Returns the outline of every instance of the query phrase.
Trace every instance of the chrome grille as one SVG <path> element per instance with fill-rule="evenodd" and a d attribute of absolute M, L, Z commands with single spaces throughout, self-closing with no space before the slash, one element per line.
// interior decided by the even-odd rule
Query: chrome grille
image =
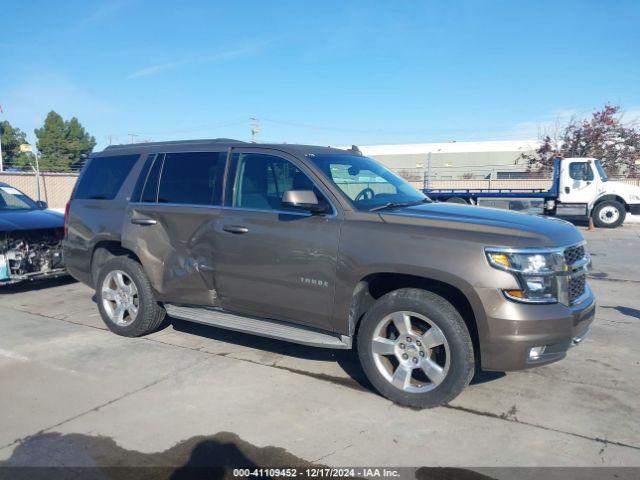
<path fill-rule="evenodd" d="M 570 278 L 569 283 L 569 301 L 571 305 L 581 296 L 585 293 L 586 287 L 586 275 L 582 274 Z"/>
<path fill-rule="evenodd" d="M 564 252 L 565 262 L 570 266 L 578 261 L 583 259 L 585 255 L 585 250 L 584 245 L 579 245 L 566 248 Z"/>
<path fill-rule="evenodd" d="M 584 294 L 586 290 L 586 273 L 577 273 L 569 279 L 568 293 L 569 299 L 569 305 L 574 304 L 576 300 Z M 567 266 L 568 264 L 570 271 L 572 265 L 581 260 L 583 260 L 586 254 L 584 245 L 577 245 L 566 248 L 564 252 L 564 256 Z"/>

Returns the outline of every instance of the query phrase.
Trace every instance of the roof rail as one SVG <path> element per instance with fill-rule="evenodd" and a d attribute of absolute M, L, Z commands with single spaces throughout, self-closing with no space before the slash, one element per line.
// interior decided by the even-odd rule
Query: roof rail
<path fill-rule="evenodd" d="M 217 138 L 213 139 L 182 140 L 171 141 L 151 142 L 134 143 L 113 145 L 106 146 L 104 150 L 111 149 L 115 149 L 137 147 L 144 147 L 166 145 L 190 144 L 213 143 L 237 143 L 242 144 L 247 143 L 239 140 L 227 138 Z"/>

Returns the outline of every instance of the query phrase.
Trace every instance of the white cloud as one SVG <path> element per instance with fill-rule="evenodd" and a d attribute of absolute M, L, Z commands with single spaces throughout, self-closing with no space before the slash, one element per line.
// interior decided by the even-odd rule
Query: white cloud
<path fill-rule="evenodd" d="M 262 42 L 239 48 L 225 50 L 212 55 L 205 55 L 157 64 L 142 68 L 130 74 L 127 78 L 130 79 L 153 75 L 166 71 L 189 65 L 213 63 L 252 54 L 261 50 L 266 46 L 268 42 Z"/>

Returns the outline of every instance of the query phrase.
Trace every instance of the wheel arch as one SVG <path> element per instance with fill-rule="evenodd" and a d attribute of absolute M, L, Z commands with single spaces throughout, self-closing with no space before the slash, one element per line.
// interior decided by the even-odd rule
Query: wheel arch
<path fill-rule="evenodd" d="M 92 283 L 95 288 L 97 279 L 99 266 L 109 260 L 116 257 L 123 256 L 128 257 L 140 263 L 140 260 L 136 254 L 132 251 L 123 247 L 119 241 L 111 240 L 104 240 L 96 243 L 92 250 L 90 267 Z"/>
<path fill-rule="evenodd" d="M 629 206 L 623 198 L 618 195 L 612 194 L 605 194 L 595 200 L 593 205 L 592 210 L 599 204 L 605 201 L 615 201 L 622 204 L 627 212 L 629 211 Z"/>
<path fill-rule="evenodd" d="M 369 274 L 358 281 L 354 289 L 349 311 L 349 334 L 355 336 L 361 319 L 377 299 L 389 292 L 403 288 L 417 288 L 434 293 L 443 297 L 453 305 L 463 318 L 471 336 L 477 363 L 481 360 L 481 339 L 485 330 L 483 313 L 473 307 L 472 303 L 464 292 L 463 286 L 425 276 L 392 272 L 378 272 Z"/>

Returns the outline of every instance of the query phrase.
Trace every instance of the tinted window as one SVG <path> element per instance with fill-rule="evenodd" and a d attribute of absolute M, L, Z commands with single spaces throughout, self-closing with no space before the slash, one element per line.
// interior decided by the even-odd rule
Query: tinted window
<path fill-rule="evenodd" d="M 140 201 L 143 202 L 148 202 L 155 203 L 157 200 L 158 188 L 158 184 L 163 161 L 163 155 L 157 155 L 147 177 L 146 177 Z"/>
<path fill-rule="evenodd" d="M 244 208 L 279 210 L 287 210 L 291 208 L 281 205 L 282 194 L 288 190 L 313 190 L 321 203 L 325 201 L 321 193 L 314 185 L 307 175 L 290 162 L 282 158 L 270 155 L 254 154 L 241 154 L 238 162 L 236 182 L 234 188 L 233 206 Z"/>
<path fill-rule="evenodd" d="M 166 154 L 162 169 L 158 197 L 158 203 L 194 204 L 199 205 L 221 205 L 221 189 L 226 153 L 196 152 L 198 153 L 172 153 Z"/>
<path fill-rule="evenodd" d="M 137 181 L 131 196 L 131 200 L 136 202 L 140 200 L 141 194 L 147 178 L 151 166 L 155 158 L 155 154 L 148 155 L 144 165 L 140 173 Z"/>
<path fill-rule="evenodd" d="M 572 162 L 569 167 L 569 174 L 572 179 L 577 180 L 586 181 L 590 181 L 594 180 L 594 175 L 592 170 L 588 162 Z"/>
<path fill-rule="evenodd" d="M 138 159 L 140 155 L 123 155 L 125 156 L 94 157 L 90 160 L 75 189 L 74 198 L 79 199 L 113 199 L 117 194 L 124 181 L 135 163 Z"/>

